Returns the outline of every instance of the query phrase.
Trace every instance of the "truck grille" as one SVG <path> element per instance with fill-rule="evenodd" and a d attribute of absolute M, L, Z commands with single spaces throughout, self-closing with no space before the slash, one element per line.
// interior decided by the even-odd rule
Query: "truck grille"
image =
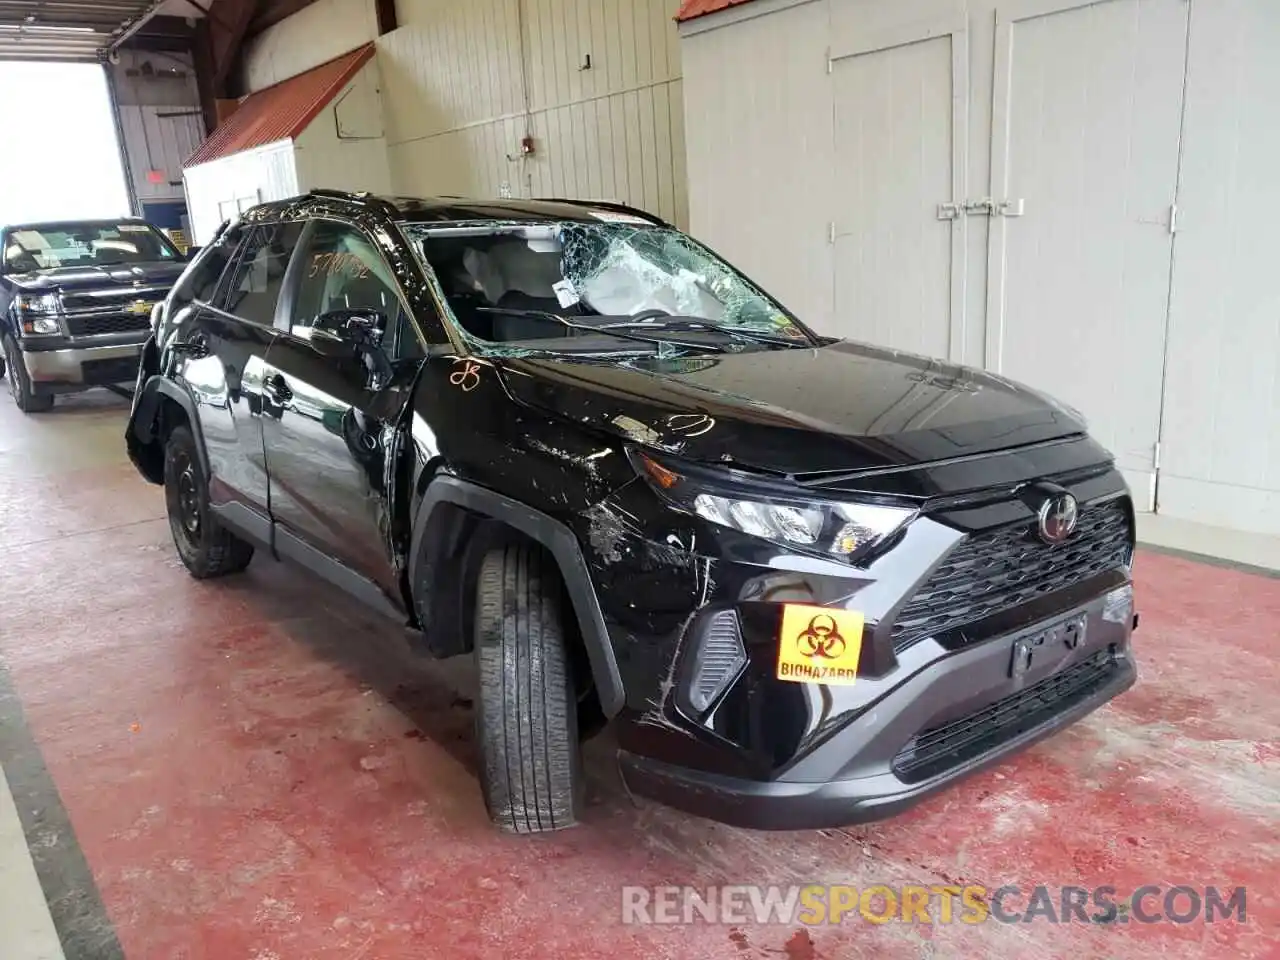
<path fill-rule="evenodd" d="M 75 337 L 144 331 L 150 328 L 150 318 L 146 315 L 120 314 L 99 314 L 82 316 L 68 316 L 66 319 L 69 335 Z"/>
<path fill-rule="evenodd" d="M 1034 523 L 1021 524 L 969 537 L 958 545 L 900 612 L 892 629 L 893 647 L 899 653 L 926 637 L 935 636 L 1074 585 L 1106 571 L 1125 566 L 1130 560 L 1130 532 L 1128 512 L 1122 499 L 1080 508 L 1078 529 L 1065 544 L 1047 545 L 1037 537 Z"/>
<path fill-rule="evenodd" d="M 1011 739 L 1034 729 L 1062 712 L 1083 701 L 1106 684 L 1117 671 L 1119 664 L 1112 649 L 1097 652 L 1088 658 L 963 718 L 922 732 L 905 745 L 892 762 L 893 772 L 904 782 L 913 783 L 929 779 L 957 766 L 979 757 Z"/>

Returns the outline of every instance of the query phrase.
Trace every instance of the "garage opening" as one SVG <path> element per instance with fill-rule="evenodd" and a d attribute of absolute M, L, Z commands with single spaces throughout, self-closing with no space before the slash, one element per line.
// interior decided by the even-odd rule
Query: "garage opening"
<path fill-rule="evenodd" d="M 91 63 L 0 62 L 0 89 L 23 93 L 0 98 L 0 129 L 13 132 L 9 149 L 0 150 L 0 181 L 8 185 L 21 184 L 21 189 L 7 189 L 0 193 L 0 222 L 16 223 L 51 220 L 119 217 L 129 212 L 129 200 L 105 74 L 102 67 Z M 31 123 L 36 110 L 39 117 L 57 118 L 55 123 Z"/>

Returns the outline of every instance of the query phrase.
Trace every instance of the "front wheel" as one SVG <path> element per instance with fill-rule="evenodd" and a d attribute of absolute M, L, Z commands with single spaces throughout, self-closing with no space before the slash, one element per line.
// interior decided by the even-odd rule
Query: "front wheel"
<path fill-rule="evenodd" d="M 169 525 L 178 554 L 192 576 L 198 579 L 210 579 L 243 571 L 252 559 L 254 547 L 219 525 L 209 508 L 207 478 L 201 464 L 194 437 L 187 425 L 179 425 L 172 430 L 166 443 L 164 467 L 164 486 Z"/>
<path fill-rule="evenodd" d="M 490 817 L 502 828 L 515 833 L 536 833 L 566 828 L 576 824 L 584 790 L 577 726 L 577 706 L 561 620 L 559 572 L 548 556 L 531 544 L 516 543 L 494 549 L 483 559 L 477 580 L 474 645 L 480 688 L 476 712 L 476 730 L 480 751 L 481 783 Z"/>
<path fill-rule="evenodd" d="M 39 395 L 35 393 L 16 345 L 11 337 L 5 336 L 3 343 L 3 351 L 8 375 L 9 391 L 17 407 L 25 413 L 45 412 L 51 409 L 55 398 L 51 395 Z"/>

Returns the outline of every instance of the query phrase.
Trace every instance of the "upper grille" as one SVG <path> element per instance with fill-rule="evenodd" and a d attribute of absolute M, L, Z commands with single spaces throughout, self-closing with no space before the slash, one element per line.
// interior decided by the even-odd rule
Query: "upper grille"
<path fill-rule="evenodd" d="M 968 716 L 922 732 L 906 744 L 894 759 L 892 766 L 896 775 L 905 782 L 912 783 L 928 779 L 956 766 L 979 757 L 1011 739 L 1035 728 L 1086 699 L 1109 682 L 1120 668 L 1113 650 L 1107 648 L 1033 685 L 1000 700 Z"/>
<path fill-rule="evenodd" d="M 1103 572 L 1123 566 L 1129 561 L 1130 537 L 1128 513 L 1122 499 L 1080 508 L 1078 529 L 1065 544 L 1047 545 L 1036 536 L 1036 524 L 1020 524 L 972 536 L 959 544 L 899 613 L 892 630 L 894 650 L 900 652 L 927 637 L 934 636 L 1071 586 Z"/>
<path fill-rule="evenodd" d="M 150 326 L 149 316 L 132 314 L 101 314 L 84 316 L 68 316 L 66 320 L 69 336 L 91 336 L 147 330 Z"/>

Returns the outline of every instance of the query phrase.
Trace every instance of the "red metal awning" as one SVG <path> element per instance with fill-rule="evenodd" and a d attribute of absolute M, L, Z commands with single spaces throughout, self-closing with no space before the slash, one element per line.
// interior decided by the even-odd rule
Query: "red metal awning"
<path fill-rule="evenodd" d="M 676 16 L 677 21 L 687 21 L 745 3 L 751 0 L 684 0 Z"/>
<path fill-rule="evenodd" d="M 205 163 L 273 142 L 297 137 L 374 55 L 375 45 L 368 44 L 310 70 L 242 98 L 234 113 L 215 130 L 186 162 L 184 168 Z"/>

